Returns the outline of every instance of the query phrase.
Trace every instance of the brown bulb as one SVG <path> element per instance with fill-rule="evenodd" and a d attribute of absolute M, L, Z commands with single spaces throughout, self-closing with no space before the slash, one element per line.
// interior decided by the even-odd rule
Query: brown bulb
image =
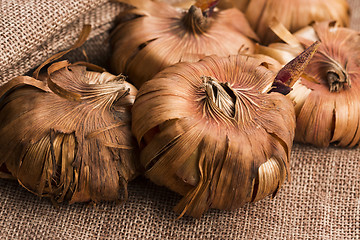
<path fill-rule="evenodd" d="M 85 66 L 68 64 L 65 60 L 51 65 L 46 76 L 40 80 L 31 77 L 23 76 L 15 78 L 0 88 L 0 151 L 1 155 L 0 164 L 2 170 L 10 172 L 25 188 L 39 196 L 49 197 L 56 202 L 67 201 L 71 202 L 106 201 L 120 200 L 127 197 L 127 183 L 137 175 L 135 162 L 137 155 L 136 143 L 131 133 L 131 109 L 137 90 L 120 76 L 115 76 L 106 72 L 96 72 L 87 70 Z"/>
<path fill-rule="evenodd" d="M 276 193 L 285 180 L 294 133 L 295 119 L 293 104 L 286 96 L 275 92 L 268 93 L 272 87 L 276 74 L 265 67 L 265 62 L 260 58 L 241 55 L 221 58 L 214 56 L 208 57 L 196 63 L 179 63 L 162 71 L 140 88 L 133 109 L 133 132 L 141 146 L 141 164 L 145 169 L 145 175 L 157 184 L 165 186 L 182 195 L 182 199 L 174 209 L 179 213 L 199 217 L 209 208 L 228 209 L 235 209 L 248 202 L 256 201 Z"/>
<path fill-rule="evenodd" d="M 245 14 L 251 26 L 259 37 L 261 41 L 261 43 L 266 45 L 281 40 L 269 29 L 269 24 L 275 16 L 291 33 L 297 31 L 313 22 L 336 20 L 341 26 L 349 26 L 350 16 L 349 6 L 346 0 L 224 0 L 224 7 L 228 7 L 235 6 L 242 10 Z"/>
<path fill-rule="evenodd" d="M 360 144 L 360 101 L 359 94 L 360 88 L 359 84 L 360 60 L 360 37 L 357 31 L 341 27 L 334 22 L 320 22 L 304 28 L 295 33 L 291 38 L 291 42 L 282 35 L 280 35 L 287 43 L 280 43 L 272 44 L 268 47 L 259 46 L 258 51 L 275 58 L 285 65 L 289 59 L 301 51 L 313 41 L 320 40 L 321 44 L 306 69 L 302 77 L 293 87 L 293 91 L 288 96 L 294 101 L 297 118 L 297 124 L 295 140 L 299 142 L 312 144 L 321 147 L 326 147 L 332 144 L 343 147 L 352 147 Z"/>
<path fill-rule="evenodd" d="M 228 56 L 232 54 L 245 53 L 252 53 L 254 50 L 254 43 L 253 39 L 257 39 L 256 35 L 252 30 L 243 14 L 238 10 L 234 8 L 220 11 L 214 11 L 213 7 L 207 8 L 200 4 L 201 8 L 194 5 L 185 11 L 180 10 L 164 2 L 156 2 L 147 0 L 141 1 L 135 1 L 127 0 L 137 7 L 123 12 L 120 18 L 122 20 L 113 32 L 111 41 L 113 50 L 111 63 L 114 71 L 118 73 L 123 73 L 128 76 L 135 86 L 140 87 L 145 81 L 150 80 L 153 76 L 164 68 L 183 61 L 191 62 L 195 62 L 208 55 Z M 210 1 L 209 6 L 216 1 Z"/>

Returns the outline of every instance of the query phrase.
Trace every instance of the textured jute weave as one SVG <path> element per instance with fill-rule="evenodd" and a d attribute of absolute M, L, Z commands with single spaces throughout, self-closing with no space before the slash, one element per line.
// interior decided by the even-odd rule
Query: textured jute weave
<path fill-rule="evenodd" d="M 48 199 L 40 199 L 19 186 L 17 182 L 0 179 L 0 239 L 360 239 L 360 148 L 352 149 L 340 149 L 333 147 L 326 149 L 320 149 L 309 146 L 295 144 L 291 156 L 291 166 L 292 182 L 287 181 L 274 199 L 267 198 L 254 204 L 249 204 L 235 211 L 227 211 L 211 210 L 198 220 L 185 216 L 177 221 L 172 209 L 180 199 L 180 196 L 141 177 L 129 184 L 129 200 L 121 206 L 111 203 L 101 203 L 97 205 L 76 204 L 72 205 L 62 204 L 56 208 Z M 109 29 L 113 28 L 113 21 L 122 8 L 119 4 L 109 2 L 105 0 L 66 0 L 62 1 L 54 0 L 0 0 L 0 84 L 8 81 L 14 76 L 26 74 L 51 55 L 70 46 L 74 43 L 83 24 L 88 22 L 93 28 L 89 41 L 81 48 L 66 56 L 72 60 L 85 60 L 84 49 L 91 62 L 107 67 L 110 51 L 107 43 Z M 360 0 L 351 0 L 352 18 L 352 28 L 360 30 Z"/>

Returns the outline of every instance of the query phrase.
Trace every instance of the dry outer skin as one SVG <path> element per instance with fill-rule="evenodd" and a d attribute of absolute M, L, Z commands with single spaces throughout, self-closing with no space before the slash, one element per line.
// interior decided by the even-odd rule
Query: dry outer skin
<path fill-rule="evenodd" d="M 251 26 L 260 38 L 262 44 L 266 45 L 273 42 L 278 42 L 280 39 L 273 33 L 269 27 L 269 22 L 275 17 L 289 29 L 292 33 L 302 28 L 315 21 L 324 21 L 337 20 L 341 26 L 349 26 L 349 7 L 346 0 L 266 0 L 250 0 L 245 11 L 246 16 Z"/>
<path fill-rule="evenodd" d="M 230 209 L 238 208 L 246 203 L 261 199 L 268 195 L 276 192 L 285 179 L 293 137 L 295 122 L 292 102 L 284 96 L 278 93 L 266 94 L 276 75 L 264 67 L 261 60 L 246 56 L 234 56 L 223 58 L 212 56 L 195 63 L 180 63 L 161 72 L 141 87 L 133 108 L 133 120 L 132 129 L 139 143 L 145 146 L 141 153 L 141 163 L 146 170 L 145 175 L 157 184 L 166 186 L 184 196 L 175 208 L 178 213 L 199 217 L 209 208 Z"/>
<path fill-rule="evenodd" d="M 129 77 L 129 81 L 133 82 L 136 87 L 140 87 L 145 81 L 149 80 L 157 73 L 166 67 L 182 61 L 196 62 L 205 56 L 212 55 L 226 56 L 240 52 L 252 53 L 254 49 L 254 41 L 257 37 L 250 27 L 243 13 L 234 8 L 213 13 L 211 17 L 203 17 L 200 9 L 191 8 L 185 12 L 182 12 L 167 3 L 159 2 L 153 2 L 148 0 L 140 1 L 134 1 L 128 0 L 137 7 L 123 13 L 122 18 L 127 20 L 120 23 L 112 33 L 111 41 L 113 50 L 111 62 L 113 71 L 117 73 L 123 73 Z M 130 20 L 127 18 L 135 18 Z"/>
<path fill-rule="evenodd" d="M 101 73 L 89 71 L 84 66 L 72 65 L 65 61 L 52 64 L 48 70 L 49 76 L 45 82 L 29 77 L 17 77 L 0 88 L 0 134 L 5 137 L 0 139 L 0 152 L 2 156 L 0 162 L 26 189 L 40 196 L 47 196 L 58 202 L 65 200 L 72 202 L 105 201 L 120 200 L 127 197 L 127 182 L 134 178 L 136 174 L 135 160 L 137 156 L 137 148 L 130 130 L 131 109 L 137 90 L 132 86 L 115 76 L 105 72 Z"/>
<path fill-rule="evenodd" d="M 294 101 L 297 118 L 297 124 L 295 140 L 299 142 L 313 144 L 320 147 L 326 147 L 330 144 L 334 144 L 342 147 L 352 147 L 357 146 L 360 142 L 360 110 L 359 87 L 360 69 L 359 65 L 360 41 L 359 32 L 351 29 L 341 27 L 335 22 L 318 22 L 300 30 L 293 35 L 289 34 L 286 38 L 287 43 L 278 43 L 270 44 L 269 47 L 259 47 L 258 50 L 263 53 L 275 58 L 284 64 L 288 62 L 288 59 L 295 56 L 314 41 L 319 40 L 321 43 L 313 58 L 306 68 L 302 77 L 293 87 L 293 91 L 290 92 L 289 97 Z M 278 35 L 284 37 L 283 33 Z"/>

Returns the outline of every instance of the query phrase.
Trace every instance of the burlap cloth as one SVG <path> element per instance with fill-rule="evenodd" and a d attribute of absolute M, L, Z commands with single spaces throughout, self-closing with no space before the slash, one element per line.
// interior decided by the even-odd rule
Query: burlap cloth
<path fill-rule="evenodd" d="M 15 182 L 7 180 L 0 180 L 0 239 L 180 239 L 360 239 L 360 149 L 319 149 L 308 146 L 295 144 L 291 156 L 292 182 L 287 181 L 275 199 L 266 199 L 231 212 L 210 210 L 199 221 L 186 216 L 177 221 L 172 209 L 181 197 L 162 187 L 157 186 L 142 177 L 129 184 L 129 199 L 125 204 L 103 203 L 93 206 L 82 204 L 69 205 L 65 204 L 56 207 L 47 199 L 40 199 L 25 190 Z M 109 3 L 105 0 L 41 0 L 35 1 L 13 0 L 0 0 L 0 83 L 6 82 L 15 76 L 25 74 L 53 54 L 71 45 L 76 39 L 83 23 L 89 23 L 94 27 L 90 39 L 82 48 L 67 56 L 73 60 L 85 60 L 82 50 L 86 50 L 90 61 L 104 66 L 108 66 L 109 46 L 107 42 L 108 32 L 113 26 L 113 20 L 122 8 L 119 4 Z M 351 0 L 352 16 L 352 28 L 360 30 L 360 0 Z"/>

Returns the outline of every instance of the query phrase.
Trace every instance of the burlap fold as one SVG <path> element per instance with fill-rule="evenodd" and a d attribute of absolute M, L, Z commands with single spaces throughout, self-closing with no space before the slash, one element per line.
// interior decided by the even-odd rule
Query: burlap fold
<path fill-rule="evenodd" d="M 186 216 L 177 221 L 172 209 L 180 199 L 180 196 L 162 187 L 157 186 L 141 177 L 129 184 L 129 199 L 123 206 L 112 203 L 101 203 L 97 205 L 76 204 L 72 205 L 62 204 L 57 208 L 47 199 L 40 199 L 25 190 L 16 182 L 0 179 L 0 239 L 360 239 L 360 148 L 352 149 L 340 149 L 333 147 L 326 149 L 320 149 L 309 146 L 295 144 L 291 157 L 291 168 L 292 182 L 287 181 L 274 199 L 269 198 L 233 211 L 210 210 L 199 221 Z M 76 39 L 84 22 L 93 25 L 93 31 L 88 42 L 81 48 L 67 56 L 74 60 L 85 60 L 84 49 L 91 62 L 106 66 L 110 52 L 107 39 L 115 17 L 122 9 L 121 5 L 103 0 L 84 0 L 72 1 L 42 0 L 36 1 L 2 0 L 0 7 L 0 85 L 15 76 L 27 73 L 51 55 L 72 45 Z M 360 30 L 360 1 L 352 0 L 352 28 Z"/>
<path fill-rule="evenodd" d="M 56 53 L 69 47 L 75 42 L 84 24 L 91 24 L 92 30 L 89 40 L 82 49 L 86 49 L 86 51 L 90 61 L 102 65 L 106 64 L 109 53 L 109 46 L 108 41 L 109 30 L 113 27 L 115 18 L 120 12 L 123 7 L 121 4 L 108 2 L 107 0 L 88 0 L 60 1 L 56 0 L 46 1 L 44 0 L 35 2 L 31 1 L 11 0 L 1 1 L 0 24 L 0 85 L 19 75 L 23 75 L 43 62 L 43 61 Z M 70 54 L 72 60 L 84 60 L 85 56 L 80 51 Z"/>

